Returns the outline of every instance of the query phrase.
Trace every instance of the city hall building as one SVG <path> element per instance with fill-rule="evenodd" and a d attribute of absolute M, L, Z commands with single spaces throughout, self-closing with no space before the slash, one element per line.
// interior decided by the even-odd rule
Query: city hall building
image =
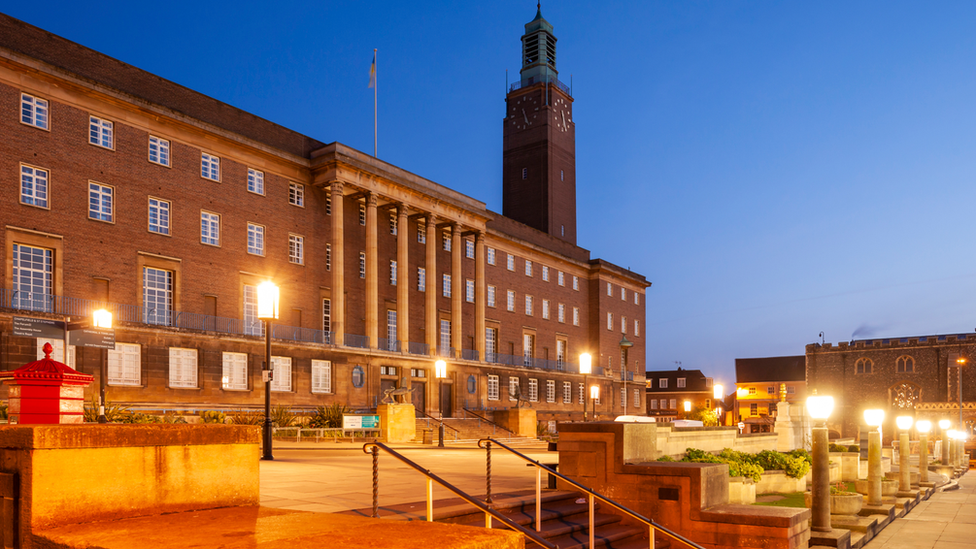
<path fill-rule="evenodd" d="M 95 394 L 104 360 L 108 400 L 144 410 L 258 409 L 263 403 L 264 326 L 256 313 L 256 285 L 269 279 L 280 287 L 280 317 L 272 324 L 272 402 L 297 409 L 340 403 L 359 409 L 375 408 L 386 389 L 408 385 L 419 413 L 450 416 L 514 406 L 517 392 L 545 419 L 581 418 L 584 404 L 584 377 L 578 373 L 578 355 L 590 352 L 595 367 L 587 382 L 601 386 L 597 415 L 643 412 L 646 277 L 592 256 L 577 244 L 575 129 L 571 91 L 557 79 L 554 29 L 539 13 L 524 29 L 521 76 L 505 97 L 502 215 L 487 209 L 485 203 L 339 143 L 320 142 L 12 18 L 0 15 L 0 223 L 3 264 L 0 280 L 0 366 L 8 371 L 40 357 L 43 344 L 51 341 L 60 360 L 63 341 L 14 335 L 14 317 L 78 322 L 103 306 L 114 313 L 115 349 L 68 346 L 67 363 L 97 379 L 87 396 Z M 434 361 L 441 357 L 449 363 L 446 379 L 434 379 Z M 624 335 L 634 345 L 626 354 L 619 345 Z"/>

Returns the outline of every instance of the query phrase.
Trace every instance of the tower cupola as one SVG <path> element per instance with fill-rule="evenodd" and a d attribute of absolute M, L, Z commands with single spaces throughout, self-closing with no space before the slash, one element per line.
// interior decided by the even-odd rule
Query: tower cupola
<path fill-rule="evenodd" d="M 553 26 L 542 17 L 541 10 L 541 5 L 537 5 L 537 13 L 534 19 L 525 25 L 525 33 L 522 37 L 522 68 L 520 72 L 522 85 L 555 80 L 558 73 L 556 69 L 556 39 L 553 33 Z"/>

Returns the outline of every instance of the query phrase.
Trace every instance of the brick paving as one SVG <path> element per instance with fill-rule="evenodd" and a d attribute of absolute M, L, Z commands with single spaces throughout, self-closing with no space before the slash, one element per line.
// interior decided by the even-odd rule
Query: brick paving
<path fill-rule="evenodd" d="M 971 549 L 976 546 L 976 472 L 971 472 L 958 479 L 960 489 L 935 494 L 928 500 L 920 503 L 907 515 L 894 521 L 866 545 L 863 549 Z"/>

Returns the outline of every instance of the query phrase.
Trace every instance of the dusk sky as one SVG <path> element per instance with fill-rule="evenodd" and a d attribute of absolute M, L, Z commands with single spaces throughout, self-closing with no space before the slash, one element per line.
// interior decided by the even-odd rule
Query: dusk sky
<path fill-rule="evenodd" d="M 800 354 L 824 332 L 828 343 L 860 338 L 973 332 L 976 323 L 971 311 L 976 262 L 971 236 L 976 225 L 976 2 L 617 2 L 547 1 L 541 7 L 557 38 L 559 79 L 573 86 L 576 129 L 579 244 L 595 256 L 642 273 L 653 285 L 647 292 L 647 369 L 698 368 L 722 383 L 734 383 L 734 358 Z M 367 88 L 373 49 L 379 49 L 379 158 L 487 203 L 490 209 L 501 213 L 502 124 L 506 80 L 518 80 L 522 27 L 536 15 L 535 1 L 496 0 L 491 2 L 92 2 L 7 3 L 0 11 L 324 142 L 336 141 L 369 153 L 373 147 L 373 91 Z"/>

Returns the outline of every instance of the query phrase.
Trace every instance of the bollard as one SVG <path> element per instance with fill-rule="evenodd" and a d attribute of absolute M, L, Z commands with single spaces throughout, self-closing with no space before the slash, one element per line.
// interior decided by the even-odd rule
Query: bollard
<path fill-rule="evenodd" d="M 443 448 L 444 446 L 444 434 L 445 432 L 443 423 L 440 423 L 439 427 L 438 438 L 438 447 Z"/>

